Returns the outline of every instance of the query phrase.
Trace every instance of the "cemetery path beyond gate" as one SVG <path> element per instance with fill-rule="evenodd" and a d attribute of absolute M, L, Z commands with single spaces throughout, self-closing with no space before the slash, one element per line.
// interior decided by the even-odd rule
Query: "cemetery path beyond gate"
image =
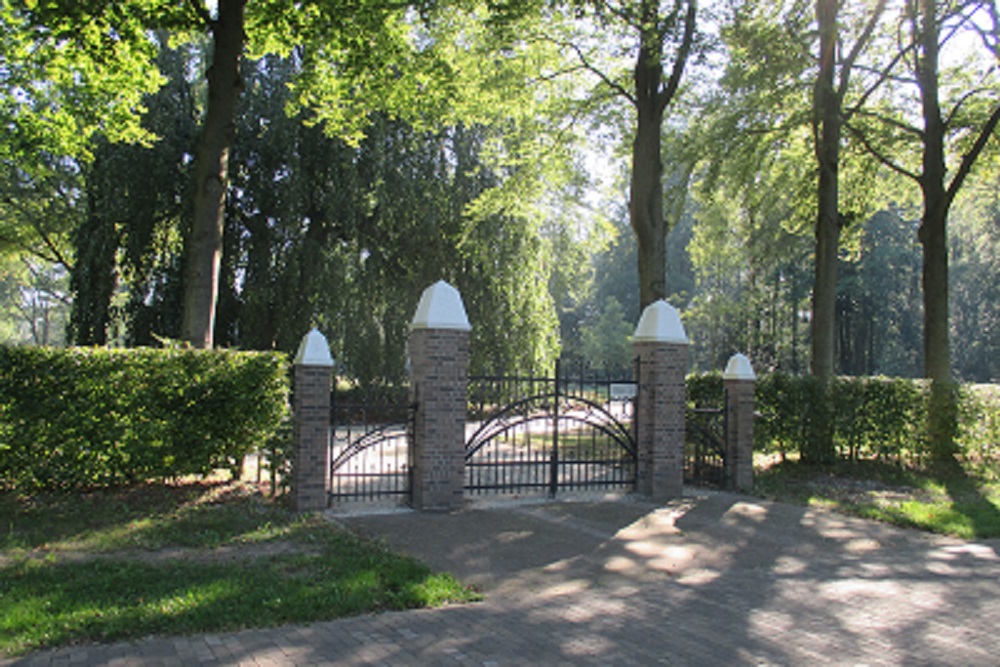
<path fill-rule="evenodd" d="M 557 496 L 558 492 L 604 490 L 629 492 L 635 488 L 637 469 L 636 425 L 634 404 L 638 385 L 635 379 L 616 379 L 581 369 L 574 377 L 563 373 L 564 365 L 557 362 L 552 376 L 469 376 L 469 419 L 466 430 L 465 473 L 464 489 L 467 495 L 497 494 Z"/>

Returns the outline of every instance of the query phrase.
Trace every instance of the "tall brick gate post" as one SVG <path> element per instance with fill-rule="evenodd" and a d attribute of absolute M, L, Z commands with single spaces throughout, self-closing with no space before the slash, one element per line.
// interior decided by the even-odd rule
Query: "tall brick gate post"
<path fill-rule="evenodd" d="M 413 399 L 417 406 L 410 452 L 412 477 L 412 504 L 416 510 L 445 510 L 459 508 L 463 501 L 469 348 L 470 326 L 459 292 L 443 280 L 424 290 L 411 326 L 409 348 Z"/>
<path fill-rule="evenodd" d="M 638 442 L 637 492 L 654 500 L 665 500 L 682 495 L 685 433 L 685 409 L 686 393 L 685 378 L 687 367 L 688 341 L 676 309 L 662 299 L 648 306 L 643 312 L 633 337 L 633 347 L 637 358 L 639 386 L 636 407 Z"/>
<path fill-rule="evenodd" d="M 293 454 L 294 472 L 292 483 L 293 502 L 295 509 L 300 511 L 324 509 L 328 506 L 330 471 L 329 431 L 330 425 L 330 397 L 333 360 L 326 338 L 318 331 L 314 329 L 303 338 L 294 361 L 294 450 Z"/>
<path fill-rule="evenodd" d="M 751 491 L 753 487 L 753 423 L 755 407 L 754 391 L 756 377 L 748 358 L 742 354 L 735 354 L 729 360 L 723 376 L 726 399 L 726 431 L 725 436 L 726 466 L 725 477 L 730 488 L 741 491 Z"/>

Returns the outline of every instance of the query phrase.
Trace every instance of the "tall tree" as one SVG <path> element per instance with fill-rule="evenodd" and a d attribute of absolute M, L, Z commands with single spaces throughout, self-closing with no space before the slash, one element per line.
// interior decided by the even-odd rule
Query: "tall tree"
<path fill-rule="evenodd" d="M 881 80 L 897 84 L 886 88 L 893 97 L 882 99 L 885 107 L 898 106 L 891 112 L 861 112 L 856 115 L 878 127 L 849 124 L 851 131 L 884 165 L 918 183 L 922 210 L 919 238 L 923 249 L 922 283 L 924 312 L 924 375 L 932 381 L 931 439 L 934 457 L 946 463 L 952 460 L 955 452 L 952 429 L 954 406 L 951 387 L 952 377 L 949 325 L 949 278 L 947 228 L 949 210 L 993 137 L 1000 122 L 1000 75 L 995 64 L 1000 54 L 1000 27 L 997 23 L 997 5 L 994 1 L 957 3 L 928 0 L 907 0 L 899 22 L 899 35 L 905 38 L 879 74 Z M 909 99 L 918 102 L 920 125 L 916 123 L 906 103 Z M 986 57 L 959 46 L 974 44 L 986 50 Z M 950 62 L 942 69 L 942 50 L 951 46 Z"/>
<path fill-rule="evenodd" d="M 867 45 L 884 11 L 886 0 L 880 0 L 874 4 L 852 46 L 845 51 L 840 23 L 841 0 L 816 0 L 816 15 L 819 37 L 818 71 L 813 100 L 813 125 L 815 152 L 818 170 L 815 235 L 816 241 L 813 296 L 813 310 L 811 323 L 812 343 L 811 372 L 817 378 L 828 379 L 834 374 L 836 318 L 837 272 L 841 231 L 847 219 L 840 206 L 840 162 L 844 103 L 856 61 Z"/>
<path fill-rule="evenodd" d="M 142 9 L 135 3 L 115 3 L 108 13 L 92 14 L 92 2 L 59 3 L 11 0 L 0 3 L 0 124 L 5 128 L 0 146 L 0 252 L 28 253 L 68 269 L 73 261 L 68 251 L 69 237 L 78 220 L 82 174 L 92 156 L 92 139 L 99 134 L 113 141 L 148 142 L 152 137 L 140 126 L 143 96 L 157 89 L 163 81 L 151 60 L 158 46 L 143 30 Z"/>
<path fill-rule="evenodd" d="M 641 309 L 659 299 L 666 298 L 666 241 L 670 226 L 663 213 L 664 190 L 661 139 L 665 111 L 676 95 L 695 40 L 696 0 L 678 0 L 664 13 L 658 0 L 641 0 L 626 16 L 635 17 L 633 25 L 638 43 L 636 51 L 632 91 L 621 91 L 635 108 L 636 122 L 632 150 L 632 170 L 629 191 L 629 206 L 630 222 L 638 242 L 638 259 L 640 302 Z M 665 52 L 669 37 L 673 39 L 674 56 L 670 61 Z"/>
<path fill-rule="evenodd" d="M 192 171 L 191 164 L 197 142 L 198 118 L 195 73 L 202 58 L 202 49 L 194 43 L 161 50 L 156 61 L 168 82 L 144 101 L 148 111 L 142 116 L 142 128 L 158 138 L 150 146 L 95 140 L 91 149 L 95 158 L 82 169 L 82 217 L 73 234 L 74 263 L 70 274 L 73 299 L 69 339 L 78 345 L 107 344 L 112 330 L 116 328 L 125 344 L 154 344 L 154 335 L 179 339 L 181 319 L 179 265 L 182 254 L 183 238 L 190 228 Z M 163 288 L 168 281 L 171 286 L 169 300 Z"/>
<path fill-rule="evenodd" d="M 629 221 L 637 241 L 637 263 L 639 278 L 639 299 L 641 307 L 668 296 L 666 272 L 667 250 L 666 239 L 672 223 L 665 212 L 664 153 L 663 137 L 667 110 L 676 100 L 686 68 L 696 49 L 698 7 L 697 0 L 580 0 L 573 3 L 577 25 L 559 32 L 546 21 L 539 21 L 545 30 L 535 29 L 542 39 L 553 40 L 576 57 L 577 64 L 573 71 L 581 70 L 590 73 L 598 83 L 589 96 L 590 111 L 624 101 L 634 116 L 623 136 L 631 136 L 628 200 Z M 671 164 L 670 174 L 691 171 Z"/>
<path fill-rule="evenodd" d="M 240 71 L 240 64 L 244 50 L 246 0 L 218 0 L 216 17 L 211 16 L 206 7 L 193 2 L 212 37 L 212 57 L 206 75 L 208 86 L 206 111 L 196 157 L 194 207 L 192 227 L 185 254 L 185 286 L 181 338 L 198 348 L 212 348 L 213 341 L 224 228 L 224 202 L 228 186 L 229 156 L 235 133 L 235 109 L 243 86 Z"/>
<path fill-rule="evenodd" d="M 962 342 L 954 348 L 953 369 L 958 379 L 968 382 L 997 383 L 1000 378 L 1000 310 L 995 305 L 1000 302 L 1000 280 L 996 280 L 1000 263 L 1000 170 L 995 159 L 988 178 L 980 179 L 959 198 L 950 220 L 950 239 L 951 253 L 949 264 L 953 288 L 950 302 L 953 339 Z"/>

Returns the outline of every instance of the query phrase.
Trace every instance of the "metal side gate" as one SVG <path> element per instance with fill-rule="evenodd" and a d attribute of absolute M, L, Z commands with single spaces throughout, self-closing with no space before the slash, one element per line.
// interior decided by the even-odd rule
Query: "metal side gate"
<path fill-rule="evenodd" d="M 354 502 L 405 504 L 409 501 L 412 486 L 409 453 L 415 407 L 404 400 L 381 397 L 367 397 L 362 399 L 338 400 L 335 395 L 331 403 L 331 470 L 329 495 L 331 504 Z"/>
<path fill-rule="evenodd" d="M 684 483 L 688 484 L 724 488 L 726 484 L 726 455 L 724 441 L 726 429 L 726 413 L 724 408 L 713 408 L 689 407 L 686 412 L 685 435 Z"/>
<path fill-rule="evenodd" d="M 635 487 L 637 454 L 634 411 L 637 382 L 632 379 L 616 379 L 582 371 L 575 377 L 563 376 L 558 362 L 553 375 L 546 377 L 514 376 L 469 376 L 470 410 L 466 442 L 465 489 L 467 495 L 498 494 L 556 496 L 558 492 L 598 490 L 631 492 Z"/>

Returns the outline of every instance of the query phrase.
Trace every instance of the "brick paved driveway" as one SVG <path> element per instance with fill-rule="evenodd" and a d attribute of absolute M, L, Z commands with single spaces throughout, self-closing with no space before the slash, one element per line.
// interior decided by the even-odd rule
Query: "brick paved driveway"
<path fill-rule="evenodd" d="M 611 503 L 573 502 L 510 506 L 442 514 L 401 513 L 340 519 L 349 527 L 385 541 L 486 590 L 486 602 L 433 610 L 401 612 L 293 627 L 182 638 L 156 638 L 118 645 L 85 647 L 29 655 L 15 665 L 892 665 L 1000 665 L 1000 541 L 968 542 L 931 536 L 810 509 L 725 494 L 702 493 L 659 507 L 631 500 Z"/>

